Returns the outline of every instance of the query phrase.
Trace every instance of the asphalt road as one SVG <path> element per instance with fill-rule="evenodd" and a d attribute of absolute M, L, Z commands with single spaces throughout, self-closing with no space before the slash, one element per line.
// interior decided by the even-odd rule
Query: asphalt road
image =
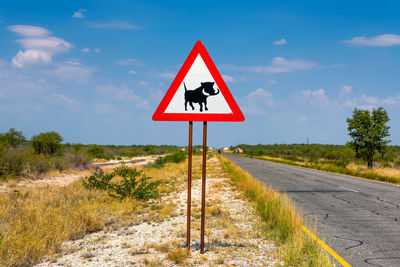
<path fill-rule="evenodd" d="M 251 173 L 255 178 L 277 190 L 288 194 L 295 202 L 297 209 L 302 208 L 307 227 L 316 218 L 318 219 L 317 230 L 317 235 L 338 254 L 353 266 L 400 266 L 400 186 L 393 185 L 344 176 L 260 160 L 224 154 L 224 156 L 245 170 Z"/>

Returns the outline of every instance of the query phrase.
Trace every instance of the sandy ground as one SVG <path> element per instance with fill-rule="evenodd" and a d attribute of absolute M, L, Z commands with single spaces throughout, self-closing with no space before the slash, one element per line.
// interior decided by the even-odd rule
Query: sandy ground
<path fill-rule="evenodd" d="M 0 184 L 0 193 L 4 193 L 8 192 L 12 190 L 18 190 L 18 188 L 29 187 L 35 187 L 33 186 L 43 187 L 55 185 L 58 186 L 64 186 L 68 185 L 84 176 L 89 175 L 93 172 L 87 170 L 85 171 L 67 171 L 58 175 L 48 175 L 43 178 L 34 180 L 26 178 L 18 180 L 11 180 L 7 182 Z M 128 166 L 134 166 L 143 165 L 154 161 L 158 156 L 149 156 L 145 157 L 136 157 L 125 161 L 119 160 L 112 160 L 104 162 L 92 163 L 93 166 L 98 166 L 103 169 L 114 168 L 122 164 L 122 162 Z"/>
<path fill-rule="evenodd" d="M 186 205 L 187 197 L 186 182 L 183 177 L 179 177 L 179 185 L 177 190 L 153 202 L 151 207 L 163 206 L 163 210 L 151 210 L 131 215 L 137 217 L 135 223 L 115 228 L 111 226 L 101 231 L 86 236 L 82 239 L 64 242 L 59 254 L 49 256 L 41 263 L 36 266 L 173 266 L 179 264 L 194 266 L 206 266 L 222 264 L 226 266 L 274 266 L 280 263 L 277 254 L 277 250 L 273 243 L 262 237 L 261 220 L 251 205 L 243 199 L 243 195 L 232 186 L 229 178 L 224 178 L 223 172 L 219 172 L 218 176 L 211 174 L 207 177 L 206 235 L 206 252 L 202 256 L 199 252 L 201 180 L 194 180 L 192 184 L 192 243 L 190 255 L 185 256 L 186 228 Z M 209 164 L 215 169 L 220 168 L 218 159 L 212 158 Z M 161 217 L 162 212 L 167 207 L 171 209 Z M 183 259 L 178 257 L 183 252 Z"/>

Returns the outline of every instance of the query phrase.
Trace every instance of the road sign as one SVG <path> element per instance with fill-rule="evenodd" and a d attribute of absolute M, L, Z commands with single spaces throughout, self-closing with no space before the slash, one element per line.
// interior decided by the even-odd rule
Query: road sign
<path fill-rule="evenodd" d="M 201 41 L 197 41 L 195 45 L 181 68 L 155 112 L 153 116 L 153 120 L 158 121 L 243 121 L 244 117 L 242 113 L 217 69 Z"/>
<path fill-rule="evenodd" d="M 205 213 L 206 177 L 207 121 L 243 121 L 244 117 L 242 113 L 209 55 L 201 41 L 197 41 L 191 52 L 178 73 L 160 104 L 153 115 L 153 120 L 158 121 L 189 121 L 188 171 L 187 223 L 187 238 L 186 245 L 188 250 L 190 250 L 191 196 L 192 153 L 192 143 L 193 121 L 203 121 L 203 150 L 202 173 L 201 221 L 201 230 L 200 253 L 204 254 L 205 250 L 204 236 L 205 234 Z"/>

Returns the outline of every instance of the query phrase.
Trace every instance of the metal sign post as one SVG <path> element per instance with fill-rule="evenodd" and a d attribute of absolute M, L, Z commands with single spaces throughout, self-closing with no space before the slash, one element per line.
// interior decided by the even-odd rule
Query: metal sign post
<path fill-rule="evenodd" d="M 186 246 L 188 251 L 190 251 L 190 235 L 191 215 L 191 191 L 192 161 L 192 139 L 193 127 L 193 123 L 191 120 L 189 123 L 189 134 L 188 155 L 188 186 L 187 207 L 187 237 Z"/>
<path fill-rule="evenodd" d="M 188 174 L 187 222 L 187 236 L 186 245 L 189 252 L 190 248 L 191 201 L 192 157 L 192 145 L 193 121 L 203 121 L 203 152 L 202 175 L 201 219 L 201 234 L 200 253 L 204 254 L 205 214 L 206 172 L 207 144 L 207 121 L 244 121 L 245 118 L 212 60 L 201 41 L 197 41 L 153 115 L 153 121 L 189 121 Z"/>
<path fill-rule="evenodd" d="M 206 145 L 207 141 L 207 123 L 205 120 L 203 123 L 203 152 L 202 173 L 202 187 L 201 208 L 201 236 L 200 253 L 203 254 L 204 252 L 204 243 L 205 223 L 205 203 L 206 183 L 206 159 L 207 155 L 206 151 L 207 147 Z"/>

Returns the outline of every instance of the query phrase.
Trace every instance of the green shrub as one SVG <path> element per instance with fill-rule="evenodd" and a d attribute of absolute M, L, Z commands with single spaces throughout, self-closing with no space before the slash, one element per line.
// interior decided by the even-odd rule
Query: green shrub
<path fill-rule="evenodd" d="M 181 150 L 178 150 L 172 154 L 168 155 L 164 157 L 164 163 L 169 162 L 178 163 L 183 162 L 186 158 L 186 154 L 185 152 Z"/>
<path fill-rule="evenodd" d="M 142 171 L 139 171 L 134 168 L 130 168 L 125 166 L 122 166 L 115 169 L 112 173 L 108 174 L 96 174 L 96 173 L 91 176 L 87 177 L 82 180 L 83 186 L 87 189 L 93 189 L 105 191 L 112 197 L 117 198 L 121 200 L 128 197 L 132 197 L 138 200 L 147 200 L 152 198 L 156 198 L 159 196 L 158 187 L 162 181 L 148 182 L 151 178 L 144 175 Z M 112 182 L 113 178 L 118 176 L 122 179 L 116 182 Z"/>
<path fill-rule="evenodd" d="M 38 135 L 32 137 L 31 142 L 32 145 L 34 149 L 37 154 L 54 154 L 59 151 L 63 139 L 60 134 L 54 131 L 50 132 L 41 133 Z"/>
<path fill-rule="evenodd" d="M 2 173 L 3 175 L 20 176 L 24 170 L 26 166 L 26 162 L 27 162 L 30 156 L 28 151 L 25 149 L 12 149 L 8 151 L 2 156 L 3 166 Z"/>

